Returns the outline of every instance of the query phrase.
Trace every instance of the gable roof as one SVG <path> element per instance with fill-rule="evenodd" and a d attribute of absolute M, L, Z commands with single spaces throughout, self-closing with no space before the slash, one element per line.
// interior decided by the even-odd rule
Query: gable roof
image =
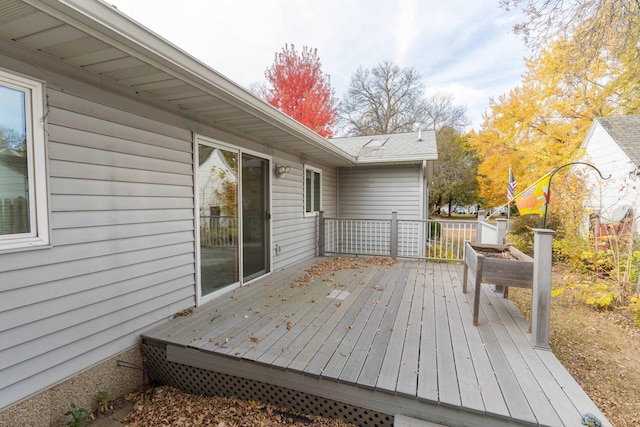
<path fill-rule="evenodd" d="M 358 163 L 412 163 L 437 159 L 437 148 L 435 131 L 431 130 L 426 131 L 394 134 L 336 138 L 329 140 L 335 145 L 354 157 Z"/>
<path fill-rule="evenodd" d="M 616 143 L 624 152 L 635 165 L 640 165 L 640 115 L 623 116 L 601 117 L 595 119 L 606 131 Z"/>

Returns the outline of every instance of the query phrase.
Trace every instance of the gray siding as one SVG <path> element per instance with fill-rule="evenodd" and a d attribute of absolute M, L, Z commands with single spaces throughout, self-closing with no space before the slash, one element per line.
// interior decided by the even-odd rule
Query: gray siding
<path fill-rule="evenodd" d="M 274 156 L 273 163 L 291 165 L 291 171 L 282 178 L 272 178 L 272 223 L 273 237 L 272 242 L 273 268 L 276 270 L 317 255 L 317 242 L 316 238 L 317 226 L 317 216 L 304 216 L 304 174 L 303 176 L 304 166 L 299 163 L 293 163 L 288 159 Z M 322 170 L 322 207 L 327 215 L 336 215 L 336 172 L 335 168 L 312 164 L 311 166 Z M 278 255 L 275 250 L 277 244 L 283 248 Z"/>
<path fill-rule="evenodd" d="M 192 132 L 115 108 L 117 96 L 104 94 L 111 106 L 103 100 L 91 100 L 72 95 L 47 79 L 48 125 L 48 167 L 50 200 L 51 248 L 0 254 L 0 408 L 65 379 L 135 344 L 141 332 L 181 310 L 195 304 Z"/>
<path fill-rule="evenodd" d="M 316 255 L 316 218 L 303 216 L 303 166 L 296 156 L 230 135 L 188 118 L 149 105 L 9 58 L 0 54 L 0 59 L 5 67 L 45 81 L 47 86 L 48 169 L 50 202 L 51 248 L 0 253 L 0 409 L 57 383 L 136 344 L 142 332 L 196 303 L 193 152 L 193 132 L 271 156 L 274 163 L 291 165 L 292 171 L 283 178 L 272 177 L 272 249 L 277 242 L 283 251 L 272 255 L 274 270 Z M 336 172 L 334 167 L 312 164 L 323 171 L 323 207 L 331 216 L 336 214 Z"/>
<path fill-rule="evenodd" d="M 397 210 L 399 219 L 421 219 L 423 200 L 421 193 L 421 167 L 417 165 L 402 165 L 398 166 L 349 168 L 339 168 L 338 216 L 348 218 L 390 218 L 391 210 Z"/>

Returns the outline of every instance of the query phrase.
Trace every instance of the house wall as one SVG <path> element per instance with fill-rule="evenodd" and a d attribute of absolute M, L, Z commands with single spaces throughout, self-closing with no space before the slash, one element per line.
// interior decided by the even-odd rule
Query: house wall
<path fill-rule="evenodd" d="M 273 178 L 272 208 L 273 241 L 282 245 L 282 251 L 272 257 L 275 269 L 315 255 L 315 217 L 303 218 L 303 197 L 302 165 L 296 157 L 214 129 L 190 117 L 184 117 L 155 100 L 148 100 L 124 88 L 120 93 L 103 91 L 100 78 L 69 67 L 29 55 L 31 63 L 16 59 L 3 50 L 6 46 L 0 43 L 0 62 L 5 69 L 45 81 L 47 100 L 48 168 L 50 203 L 51 247 L 35 250 L 0 253 L 0 409 L 61 382 L 137 344 L 141 333 L 196 303 L 195 264 L 195 215 L 193 163 L 193 132 L 271 155 L 273 162 L 291 165 L 292 171 L 283 178 Z M 323 177 L 325 207 L 335 210 L 335 170 L 317 165 L 327 170 Z"/>
<path fill-rule="evenodd" d="M 317 255 L 316 235 L 318 222 L 316 215 L 304 216 L 304 165 L 300 163 L 292 164 L 290 159 L 279 156 L 273 159 L 274 164 L 291 165 L 291 171 L 281 178 L 272 178 L 273 197 L 272 208 L 272 223 L 273 237 L 272 242 L 273 252 L 273 269 L 277 270 L 286 266 Z M 327 215 L 336 215 L 336 179 L 337 173 L 336 169 L 311 162 L 307 165 L 322 169 L 322 207 Z M 279 244 L 282 248 L 281 254 L 277 254 L 275 248 Z"/>
<path fill-rule="evenodd" d="M 0 253 L 0 409 L 52 385 L 136 344 L 142 331 L 180 310 L 194 305 L 194 243 L 192 153 L 191 132 L 150 118 L 131 114 L 117 107 L 118 97 L 81 84 L 77 85 L 61 76 L 0 55 L 0 62 L 6 68 L 46 81 L 49 191 L 50 201 L 51 248 Z"/>
<path fill-rule="evenodd" d="M 587 207 L 590 212 L 599 212 L 603 222 L 619 221 L 621 216 L 629 206 L 633 206 L 636 218 L 638 214 L 640 191 L 640 177 L 630 177 L 630 173 L 635 170 L 635 166 L 627 156 L 600 124 L 596 121 L 590 130 L 584 145 L 585 153 L 585 160 L 597 167 L 605 177 L 612 176 L 606 180 L 602 180 L 595 171 L 587 170 L 587 177 L 592 189 L 588 198 Z M 636 228 L 640 222 L 636 222 Z"/>
<path fill-rule="evenodd" d="M 424 179 L 421 165 L 399 165 L 397 166 L 344 168 L 339 169 L 339 183 L 338 216 L 348 218 L 390 218 L 391 210 L 398 210 L 398 219 L 425 219 L 423 209 L 424 204 L 423 183 Z"/>

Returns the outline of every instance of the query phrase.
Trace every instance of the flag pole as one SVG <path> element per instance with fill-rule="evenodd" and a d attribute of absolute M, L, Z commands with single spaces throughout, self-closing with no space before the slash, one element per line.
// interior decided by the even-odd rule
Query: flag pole
<path fill-rule="evenodd" d="M 509 168 L 508 183 L 508 194 L 507 213 L 507 228 L 509 228 L 510 215 L 510 211 L 511 197 L 510 198 L 511 185 L 512 169 L 510 164 Z"/>

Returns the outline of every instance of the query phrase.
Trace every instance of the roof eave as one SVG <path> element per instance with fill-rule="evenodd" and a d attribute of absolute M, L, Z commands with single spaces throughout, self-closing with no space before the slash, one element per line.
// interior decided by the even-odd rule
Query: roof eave
<path fill-rule="evenodd" d="M 243 88 L 156 34 L 136 23 L 110 5 L 100 0 L 89 2 L 82 0 L 21 0 L 26 3 L 78 28 L 96 38 L 146 62 L 155 67 L 238 108 L 291 135 L 333 156 L 340 166 L 355 163 L 354 157 L 332 144 L 324 138 L 275 108 L 252 95 Z"/>
<path fill-rule="evenodd" d="M 437 155 L 429 157 L 424 156 L 402 157 L 396 157 L 374 158 L 356 158 L 355 163 L 356 165 L 371 164 L 383 165 L 384 164 L 407 164 L 411 163 L 420 164 L 424 161 L 437 160 Z"/>

